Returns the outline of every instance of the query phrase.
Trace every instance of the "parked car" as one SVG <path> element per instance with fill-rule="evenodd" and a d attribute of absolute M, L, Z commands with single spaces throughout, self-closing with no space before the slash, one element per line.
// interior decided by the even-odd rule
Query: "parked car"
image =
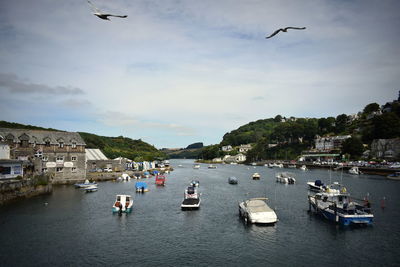
<path fill-rule="evenodd" d="M 390 168 L 400 168 L 400 163 L 396 162 L 397 163 L 393 163 L 393 164 L 388 167 Z"/>
<path fill-rule="evenodd" d="M 106 172 L 112 172 L 113 171 L 112 168 L 104 168 L 103 171 Z"/>

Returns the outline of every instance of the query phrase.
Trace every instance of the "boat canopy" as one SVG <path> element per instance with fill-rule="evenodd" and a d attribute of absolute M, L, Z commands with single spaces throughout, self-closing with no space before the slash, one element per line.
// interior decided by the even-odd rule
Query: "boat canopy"
<path fill-rule="evenodd" d="M 135 187 L 138 188 L 142 188 L 146 189 L 148 187 L 147 183 L 143 182 L 136 182 Z"/>
<path fill-rule="evenodd" d="M 315 185 L 318 186 L 322 186 L 323 184 L 324 183 L 320 180 L 315 180 Z"/>

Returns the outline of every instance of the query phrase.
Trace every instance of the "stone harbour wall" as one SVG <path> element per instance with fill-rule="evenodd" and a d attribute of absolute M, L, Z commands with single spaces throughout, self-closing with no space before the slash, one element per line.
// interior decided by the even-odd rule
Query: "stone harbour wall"
<path fill-rule="evenodd" d="M 36 181 L 28 179 L 24 180 L 10 180 L 0 181 L 0 205 L 4 204 L 12 200 L 20 198 L 27 198 L 35 196 L 44 194 L 48 194 L 52 192 L 52 186 L 50 183 L 46 185 L 37 185 Z"/>

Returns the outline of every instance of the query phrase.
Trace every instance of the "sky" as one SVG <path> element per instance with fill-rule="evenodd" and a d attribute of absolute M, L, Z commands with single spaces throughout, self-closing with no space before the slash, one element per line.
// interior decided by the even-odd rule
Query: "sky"
<path fill-rule="evenodd" d="M 252 121 L 276 116 L 313 117 L 317 118 L 357 113 L 370 103 L 384 104 L 398 98 L 400 87 L 400 1 L 396 0 L 183 0 L 91 0 L 93 4 L 104 13 L 129 16 L 125 18 L 110 17 L 111 21 L 102 20 L 93 15 L 93 10 L 86 0 L 0 0 L 0 120 L 73 131 L 88 132 L 104 136 L 123 136 L 142 140 L 158 148 L 179 148 L 200 141 L 206 145 L 220 143 L 224 134 Z M 266 39 L 275 30 L 287 26 L 306 27 L 306 30 L 294 30 Z"/>

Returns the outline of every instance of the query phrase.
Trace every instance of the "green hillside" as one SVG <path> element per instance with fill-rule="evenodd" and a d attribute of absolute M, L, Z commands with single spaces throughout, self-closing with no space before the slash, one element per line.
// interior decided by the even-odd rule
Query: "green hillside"
<path fill-rule="evenodd" d="M 102 150 L 105 155 L 109 158 L 115 158 L 120 156 L 125 157 L 131 159 L 135 161 L 148 160 L 152 160 L 158 158 L 164 158 L 167 156 L 158 150 L 153 146 L 141 140 L 133 140 L 133 139 L 121 136 L 117 137 L 111 137 L 99 136 L 91 133 L 79 132 L 79 133 L 84 140 L 87 148 L 98 148 Z"/>

